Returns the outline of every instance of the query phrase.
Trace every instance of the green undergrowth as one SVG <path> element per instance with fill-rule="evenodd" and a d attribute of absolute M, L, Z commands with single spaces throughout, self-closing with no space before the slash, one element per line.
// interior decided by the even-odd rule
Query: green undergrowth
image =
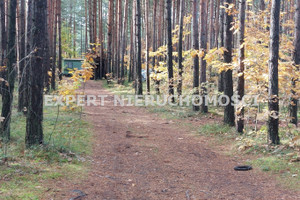
<path fill-rule="evenodd" d="M 246 125 L 245 134 L 241 135 L 236 132 L 234 127 L 227 126 L 222 123 L 222 115 L 223 110 L 219 108 L 210 107 L 209 114 L 202 114 L 198 112 L 193 112 L 191 107 L 167 106 L 159 106 L 149 106 L 146 108 L 149 112 L 158 114 L 161 117 L 170 120 L 180 120 L 178 124 L 197 136 L 203 136 L 211 138 L 212 149 L 219 145 L 227 146 L 229 150 L 224 154 L 229 154 L 229 156 L 237 155 L 248 158 L 248 163 L 261 170 L 275 176 L 278 180 L 281 183 L 288 188 L 298 190 L 300 189 L 300 162 L 296 162 L 300 157 L 299 151 L 300 147 L 299 141 L 295 143 L 293 142 L 293 138 L 300 136 L 299 128 L 292 126 L 281 126 L 280 131 L 281 145 L 275 146 L 268 145 L 267 127 L 265 126 Z M 107 85 L 105 82 L 104 87 L 115 94 L 122 95 L 130 95 L 134 94 L 134 90 L 131 85 L 127 83 L 121 86 L 116 84 Z M 205 120 L 204 124 L 199 126 L 192 121 L 200 121 Z"/>
<path fill-rule="evenodd" d="M 56 181 L 60 180 L 75 181 L 84 179 L 88 169 L 88 163 L 85 158 L 92 153 L 91 144 L 90 146 L 92 136 L 89 124 L 80 118 L 80 113 L 60 110 L 56 107 L 46 107 L 44 110 L 44 139 L 45 145 L 36 147 L 29 150 L 25 148 L 26 117 L 21 113 L 17 113 L 15 109 L 13 110 L 11 126 L 11 142 L 8 144 L 1 144 L 0 153 L 0 200 L 13 199 L 27 200 L 45 199 L 46 195 L 51 200 L 51 195 L 57 191 L 57 188 L 52 188 Z"/>

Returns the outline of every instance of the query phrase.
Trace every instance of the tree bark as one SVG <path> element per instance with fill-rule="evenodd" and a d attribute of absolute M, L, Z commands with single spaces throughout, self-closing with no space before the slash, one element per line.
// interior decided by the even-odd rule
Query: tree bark
<path fill-rule="evenodd" d="M 150 39 L 149 22 L 149 4 L 148 0 L 145 0 L 145 28 L 146 46 L 146 88 L 148 96 L 150 93 L 150 76 L 149 59 L 149 55 Z"/>
<path fill-rule="evenodd" d="M 21 112 L 24 108 L 24 80 L 25 82 L 24 77 L 25 57 L 26 52 L 25 45 L 26 44 L 25 37 L 25 27 L 26 23 L 25 18 L 25 0 L 21 0 L 21 4 L 20 19 L 20 42 L 19 65 L 19 90 L 18 103 L 18 111 Z"/>
<path fill-rule="evenodd" d="M 220 14 L 219 21 L 220 29 L 219 38 L 219 42 L 218 46 L 219 48 L 224 47 L 224 28 L 225 26 L 224 22 L 225 12 L 224 8 L 218 8 L 221 9 Z M 219 74 L 218 83 L 218 91 L 220 92 L 224 92 L 224 72 L 222 72 Z M 220 0 L 220 5 L 223 6 L 224 6 L 224 0 Z"/>
<path fill-rule="evenodd" d="M 128 7 L 129 1 L 127 0 L 125 0 L 124 14 L 123 25 L 122 35 L 121 48 L 122 49 L 121 52 L 122 53 L 121 58 L 121 83 L 123 84 L 125 80 L 124 81 L 125 75 L 125 66 L 124 61 L 126 49 L 126 45 L 127 31 L 128 14 Z"/>
<path fill-rule="evenodd" d="M 6 70 L 3 66 L 7 65 L 6 64 L 5 62 L 6 54 L 7 43 L 6 26 L 6 14 L 5 1 L 0 1 L 0 24 L 1 30 L 0 35 L 1 33 L 1 39 L 0 44 L 1 42 L 0 51 L 1 49 L 0 56 L 0 68 L 1 66 L 0 73 L 0 77 L 4 79 L 6 79 Z M 5 82 L 1 82 L 0 85 L 0 94 L 2 94 L 5 87 Z"/>
<path fill-rule="evenodd" d="M 142 54 L 142 49 L 141 32 L 141 0 L 136 0 L 136 21 L 136 27 L 137 31 L 136 35 L 137 43 L 137 67 L 136 65 L 137 71 L 137 84 L 136 91 L 137 95 L 141 95 L 143 94 L 142 77 L 142 62 L 141 58 Z"/>
<path fill-rule="evenodd" d="M 198 23 L 199 25 L 198 18 L 198 14 L 199 8 L 198 10 L 199 4 L 198 0 L 193 0 L 193 46 L 194 50 L 198 51 L 199 49 L 199 36 Z M 193 70 L 193 94 L 197 96 L 199 96 L 199 58 L 198 54 L 194 57 L 193 61 L 194 63 Z M 198 111 L 200 110 L 200 106 L 196 105 L 193 105 L 193 109 L 194 111 Z M 198 101 L 199 103 L 199 98 Z M 206 7 L 205 8 L 206 10 Z"/>
<path fill-rule="evenodd" d="M 2 112 L 1 116 L 2 116 L 4 120 L 1 123 L 0 137 L 5 141 L 3 142 L 8 142 L 10 139 L 10 127 L 12 108 L 13 96 L 14 88 L 16 73 L 16 50 L 15 46 L 16 42 L 16 14 L 17 0 L 10 0 L 9 4 L 8 23 L 8 38 L 7 53 L 8 51 L 7 58 L 7 74 L 6 72 L 7 81 L 4 88 L 2 96 Z"/>
<path fill-rule="evenodd" d="M 295 24 L 295 29 L 294 34 L 295 32 L 294 41 L 294 52 L 293 57 L 294 63 L 297 67 L 297 70 L 299 70 L 300 60 L 300 1 L 298 1 L 300 0 L 296 1 Z M 299 77 L 295 77 L 294 79 L 293 77 L 292 84 L 293 88 L 292 93 L 293 96 L 291 100 L 290 111 L 291 123 L 295 124 L 297 127 L 298 123 L 298 115 L 297 117 L 298 111 L 298 99 L 297 97 L 298 95 L 294 89 L 299 80 Z"/>
<path fill-rule="evenodd" d="M 100 70 L 99 71 L 99 76 L 101 80 L 104 76 L 104 73 L 103 58 L 104 55 L 103 52 L 104 47 L 103 46 L 104 42 L 103 44 L 103 21 L 102 23 L 103 17 L 103 11 L 102 11 L 103 9 L 102 0 L 100 0 L 98 1 L 99 9 L 98 7 L 99 11 L 99 16 L 98 14 L 99 20 L 98 18 L 99 22 L 99 36 L 98 34 L 99 42 L 99 55 L 100 53 L 99 66 Z"/>
<path fill-rule="evenodd" d="M 238 74 L 239 72 L 238 83 L 238 87 L 237 89 L 240 102 L 243 98 L 245 93 L 245 91 L 244 66 L 245 52 L 244 41 L 245 43 L 245 20 L 246 12 L 245 14 L 246 6 L 246 0 L 241 0 L 239 3 L 239 25 L 240 29 L 239 36 L 239 67 Z M 242 133 L 243 133 L 244 129 L 244 105 L 239 105 L 237 117 L 237 132 Z"/>
<path fill-rule="evenodd" d="M 135 23 L 134 18 L 135 20 L 134 6 L 135 4 L 132 0 L 131 4 L 132 10 L 132 16 L 130 20 L 131 22 L 130 40 L 130 67 L 128 75 L 128 82 L 132 82 L 134 79 L 134 63 L 135 65 L 134 53 L 135 33 L 134 34 L 135 27 Z"/>
<path fill-rule="evenodd" d="M 183 63 L 182 65 L 183 59 L 183 25 L 184 16 L 185 4 L 184 0 L 180 0 L 180 4 L 179 21 L 179 34 L 178 51 L 178 70 L 179 75 L 177 88 L 178 96 L 180 96 L 182 95 L 183 77 Z"/>
<path fill-rule="evenodd" d="M 54 17 L 55 17 L 54 22 L 54 28 L 53 47 L 52 51 L 53 50 L 52 54 L 53 56 L 53 62 L 51 72 L 52 70 L 51 84 L 51 88 L 52 90 L 56 90 L 56 74 L 57 56 L 56 50 L 57 48 L 57 37 L 58 19 L 58 0 L 55 0 Z"/>
<path fill-rule="evenodd" d="M 1 31 L 1 45 L 0 62 L 0 66 L 4 66 L 4 59 L 6 56 L 6 49 L 7 41 L 6 32 L 6 18 L 5 5 L 5 1 L 1 0 L 3 1 L 0 1 L 0 23 Z"/>
<path fill-rule="evenodd" d="M 210 24 L 209 33 L 210 33 L 209 36 L 209 40 L 210 44 L 209 48 L 212 49 L 216 46 L 214 44 L 214 40 L 215 36 L 214 38 L 215 33 L 214 26 L 214 2 L 216 1 L 211 0 L 210 3 L 210 15 L 209 26 Z"/>
<path fill-rule="evenodd" d="M 206 9 L 207 7 L 208 1 L 206 0 L 201 0 L 201 23 L 200 34 L 201 32 L 200 41 L 200 47 L 204 54 L 201 58 L 201 68 L 200 79 L 201 89 L 201 93 L 203 97 L 203 102 L 201 107 L 201 111 L 202 113 L 206 113 L 208 112 L 208 108 L 206 104 L 205 106 L 205 96 L 207 92 L 206 84 L 207 80 L 206 75 L 207 62 L 206 62 L 205 58 L 207 51 L 207 38 L 208 40 L 207 31 L 207 20 L 208 14 Z M 213 42 L 212 36 L 210 39 L 211 39 L 210 42 Z M 211 23 L 211 31 L 212 29 L 212 22 Z M 211 15 L 211 19 L 212 21 L 212 16 Z M 213 4 L 212 2 L 211 7 Z M 209 34 L 212 35 L 212 33 Z"/>
<path fill-rule="evenodd" d="M 35 46 L 35 51 L 31 58 L 29 86 L 29 102 L 27 119 L 26 128 L 26 147 L 29 148 L 35 145 L 39 145 L 43 144 L 43 128 L 42 124 L 43 118 L 43 91 L 44 89 L 43 80 L 38 74 L 44 71 L 45 67 L 45 59 L 43 59 L 46 53 L 46 45 L 44 42 L 44 36 L 47 35 L 47 29 L 45 25 L 47 22 L 47 16 L 46 12 L 47 6 L 47 0 L 36 0 L 33 4 L 33 24 L 34 28 L 31 40 L 34 48 Z"/>
<path fill-rule="evenodd" d="M 107 65 L 108 67 L 107 71 L 110 73 L 112 73 L 112 36 L 113 22 L 114 6 L 114 2 L 113 0 L 109 0 L 109 9 L 108 26 L 108 42 L 107 47 L 108 51 L 107 49 L 108 59 L 108 65 Z"/>
<path fill-rule="evenodd" d="M 172 36 L 172 19 L 171 21 L 172 13 L 172 0 L 167 0 L 166 11 L 167 11 L 166 15 L 167 27 L 167 64 L 168 70 L 169 88 L 169 95 L 172 96 L 173 96 L 172 101 L 173 102 L 175 101 L 174 96 L 174 85 L 173 66 L 173 55 Z"/>
<path fill-rule="evenodd" d="M 59 79 L 61 82 L 62 78 L 62 34 L 61 36 L 62 32 L 62 27 L 61 10 L 61 0 L 58 0 L 57 4 L 58 8 L 57 7 L 58 17 L 57 15 L 58 19 L 58 39 L 59 37 L 58 44 L 58 67 Z"/>
<path fill-rule="evenodd" d="M 229 69 L 224 72 L 224 95 L 230 98 L 230 102 L 226 107 L 225 105 L 224 114 L 224 123 L 234 127 L 235 123 L 235 116 L 234 107 L 232 104 L 233 88 L 233 87 L 232 69 Z M 232 53 L 233 37 L 233 33 L 231 30 L 231 28 L 233 20 L 233 15 L 230 14 L 226 12 L 225 15 L 225 38 L 224 36 L 225 44 L 224 48 L 225 47 L 227 51 L 224 52 L 224 62 L 231 66 L 232 60 Z M 229 4 L 233 4 L 233 0 L 226 0 L 225 2 L 227 3 L 226 7 L 228 8 Z"/>
<path fill-rule="evenodd" d="M 116 49 L 116 61 L 117 75 L 118 83 L 121 83 L 121 77 L 120 60 L 120 53 L 122 52 L 121 48 L 122 32 L 122 0 L 118 0 L 118 15 L 116 31 L 117 32 Z"/>
<path fill-rule="evenodd" d="M 270 41 L 270 49 L 269 72 L 269 113 L 268 130 L 271 143 L 276 145 L 280 143 L 279 133 L 279 99 L 278 94 L 279 96 L 278 77 L 278 64 L 279 54 L 280 32 L 280 0 L 272 0 L 271 14 L 271 18 Z"/>

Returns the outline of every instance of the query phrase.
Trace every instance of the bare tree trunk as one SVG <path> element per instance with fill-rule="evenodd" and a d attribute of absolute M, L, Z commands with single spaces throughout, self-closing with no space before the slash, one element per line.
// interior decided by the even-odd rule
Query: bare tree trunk
<path fill-rule="evenodd" d="M 10 0 L 9 4 L 8 27 L 8 38 L 7 53 L 8 51 L 7 60 L 7 75 L 6 73 L 7 81 L 5 85 L 6 85 L 3 91 L 2 98 L 2 112 L 1 116 L 4 120 L 1 123 L 0 137 L 4 139 L 5 142 L 8 142 L 10 139 L 10 126 L 12 110 L 13 96 L 14 88 L 16 73 L 16 50 L 15 46 L 16 42 L 16 14 L 17 0 Z"/>
<path fill-rule="evenodd" d="M 149 22 L 149 4 L 148 0 L 145 0 L 145 29 L 146 45 L 146 86 L 148 96 L 150 93 L 150 77 L 149 60 L 149 53 L 150 39 Z"/>
<path fill-rule="evenodd" d="M 32 36 L 33 18 L 32 20 L 33 10 L 33 0 L 28 0 L 27 9 L 27 19 L 26 38 L 26 53 L 25 66 L 26 66 L 24 70 L 24 109 L 24 114 L 26 114 L 28 109 L 29 99 L 29 85 L 30 67 L 29 67 L 31 64 L 31 53 L 33 52 L 32 39 L 31 41 Z"/>
<path fill-rule="evenodd" d="M 178 84 L 177 88 L 178 96 L 180 96 L 182 95 L 183 77 L 183 63 L 182 65 L 183 59 L 183 24 L 184 16 L 185 4 L 184 0 L 180 0 L 180 4 L 179 19 L 179 26 L 180 26 L 179 30 L 179 34 L 178 51 L 178 67 L 179 73 Z"/>
<path fill-rule="evenodd" d="M 108 51 L 107 49 L 108 59 L 108 72 L 111 73 L 112 73 L 112 36 L 113 22 L 114 6 L 114 2 L 113 0 L 109 0 L 109 10 L 108 27 L 108 42 L 107 47 Z"/>
<path fill-rule="evenodd" d="M 152 51 L 155 52 L 157 47 L 157 35 L 156 28 L 157 24 L 156 26 L 157 10 L 157 0 L 154 0 L 153 3 L 153 22 L 152 39 Z M 152 64 L 152 68 L 154 72 L 155 69 L 156 61 L 156 57 L 153 57 Z"/>
<path fill-rule="evenodd" d="M 130 67 L 128 75 L 128 81 L 130 82 L 134 80 L 133 75 L 134 77 L 134 62 L 135 64 L 134 55 L 134 42 L 135 44 L 134 40 L 135 36 L 134 32 L 135 28 L 135 24 L 134 20 L 135 16 L 134 11 L 134 6 L 135 4 L 132 0 L 131 4 L 132 10 L 131 16 L 132 14 L 131 20 L 130 18 L 131 23 L 130 40 Z"/>
<path fill-rule="evenodd" d="M 42 73 L 44 80 L 44 86 L 47 94 L 48 92 L 49 94 L 50 88 L 49 76 L 48 72 L 50 71 L 50 50 L 49 52 L 50 44 L 50 36 L 48 30 L 48 19 L 49 16 L 48 1 L 46 5 L 47 10 L 45 11 L 46 13 L 46 18 L 45 29 L 48 31 L 44 31 L 45 35 L 44 36 L 45 50 L 44 59 L 43 64 L 44 62 L 43 75 Z"/>
<path fill-rule="evenodd" d="M 1 30 L 0 35 L 1 33 L 1 39 L 0 44 L 1 42 L 0 51 L 1 49 L 0 55 L 0 67 L 1 67 L 0 72 L 0 78 L 6 79 L 6 69 L 2 67 L 1 66 L 5 66 L 7 64 L 4 62 L 6 57 L 7 39 L 6 28 L 7 30 L 6 23 L 6 14 L 7 16 L 6 10 L 5 1 L 0 1 L 0 24 Z M 0 83 L 0 94 L 2 94 L 5 87 L 5 82 L 1 82 L 3 83 Z"/>
<path fill-rule="evenodd" d="M 239 36 L 239 68 L 238 73 L 240 74 L 238 78 L 238 87 L 237 89 L 240 102 L 243 98 L 245 93 L 245 88 L 244 69 L 245 49 L 244 45 L 245 39 L 245 20 L 246 12 L 245 14 L 246 8 L 246 0 L 241 0 L 239 3 L 239 25 L 240 29 Z M 237 113 L 237 132 L 242 133 L 243 133 L 244 129 L 244 105 L 239 105 Z"/>
<path fill-rule="evenodd" d="M 193 46 L 194 50 L 199 50 L 199 28 L 198 26 L 199 24 L 198 20 L 199 4 L 198 0 L 193 0 Z M 194 58 L 194 63 L 193 70 L 194 68 L 193 77 L 193 94 L 197 96 L 199 95 L 199 57 L 197 53 Z M 200 106 L 196 105 L 194 105 L 193 108 L 194 111 L 198 111 L 200 110 Z M 206 9 L 206 8 L 207 7 L 203 8 Z M 199 100 L 198 101 L 199 103 Z"/>
<path fill-rule="evenodd" d="M 294 53 L 293 58 L 295 66 L 296 65 L 300 65 L 300 1 L 298 1 L 300 0 L 296 1 L 295 24 L 295 29 L 294 33 L 295 33 L 294 49 Z M 297 127 L 298 123 L 298 115 L 297 117 L 298 111 L 298 98 L 293 97 L 291 101 L 292 101 L 290 108 L 290 111 L 291 123 L 295 124 Z M 299 80 L 299 77 L 295 77 L 292 81 L 293 88 L 296 88 L 296 85 Z M 293 90 L 292 93 L 295 96 L 297 96 L 297 94 L 295 90 Z"/>
<path fill-rule="evenodd" d="M 4 66 L 4 59 L 6 55 L 6 47 L 7 43 L 6 38 L 6 16 L 5 5 L 5 1 L 1 0 L 3 1 L 0 1 L 0 17 L 1 25 L 0 23 L 1 31 L 1 45 L 0 62 L 0 66 Z"/>
<path fill-rule="evenodd" d="M 99 52 L 100 56 L 99 63 L 99 76 L 101 80 L 104 76 L 104 72 L 103 59 L 104 54 L 103 53 L 103 24 L 102 19 L 103 21 L 103 16 L 102 18 L 103 13 L 102 8 L 103 10 L 102 0 L 100 0 L 98 1 L 99 9 L 99 17 L 98 15 L 99 19 L 98 18 L 99 22 L 99 45 L 100 43 Z"/>
<path fill-rule="evenodd" d="M 58 63 L 59 79 L 61 82 L 62 78 L 62 37 L 61 32 L 62 34 L 62 29 L 61 12 L 61 0 L 58 0 L 57 4 L 58 8 L 57 7 L 58 11 L 57 9 L 58 15 L 58 33 L 59 37 L 58 50 L 59 48 L 58 55 Z"/>
<path fill-rule="evenodd" d="M 121 56 L 121 80 L 122 84 L 124 83 L 125 73 L 124 59 L 125 55 L 126 47 L 127 29 L 128 15 L 128 5 L 129 1 L 127 0 L 125 0 L 124 14 L 123 25 L 122 35 L 121 50 L 122 55 Z"/>
<path fill-rule="evenodd" d="M 268 130 L 270 139 L 272 143 L 276 145 L 280 143 L 279 133 L 279 99 L 278 94 L 279 96 L 278 77 L 278 61 L 279 57 L 280 29 L 280 0 L 272 0 L 271 15 L 271 22 L 270 39 L 271 37 L 270 46 L 270 50 L 269 73 L 269 113 Z"/>
<path fill-rule="evenodd" d="M 220 35 L 218 47 L 221 48 L 219 47 L 224 47 L 224 29 L 225 25 L 224 22 L 225 12 L 224 8 L 218 8 L 221 9 L 220 14 L 219 22 L 220 28 L 220 30 L 219 37 Z M 222 72 L 219 74 L 218 83 L 218 91 L 220 92 L 224 92 L 224 72 Z M 222 6 L 224 6 L 224 0 L 219 0 L 221 1 L 220 4 Z"/>
<path fill-rule="evenodd" d="M 118 83 L 121 83 L 121 77 L 120 60 L 120 53 L 122 52 L 121 48 L 122 32 L 122 0 L 117 0 L 119 1 L 118 6 L 118 21 L 116 29 L 117 34 L 117 38 L 116 45 L 117 45 L 116 50 L 116 59 L 117 75 Z"/>
<path fill-rule="evenodd" d="M 20 19 L 20 44 L 19 63 L 19 87 L 18 106 L 18 111 L 21 112 L 24 108 L 24 104 L 23 106 L 24 100 L 24 76 L 25 58 L 26 51 L 25 46 L 26 43 L 25 38 L 25 27 L 26 23 L 25 18 L 25 0 L 21 0 L 21 4 Z"/>
<path fill-rule="evenodd" d="M 76 45 L 77 35 L 76 31 L 77 33 L 76 24 L 76 14 L 74 14 L 73 21 L 73 56 L 75 59 L 77 55 L 76 50 Z"/>
<path fill-rule="evenodd" d="M 169 85 L 169 95 L 172 96 L 173 96 L 172 101 L 173 102 L 175 101 L 174 96 L 174 85 L 173 66 L 173 55 L 172 36 L 172 22 L 171 18 L 172 14 L 172 0 L 167 0 L 166 11 L 167 11 L 166 15 L 167 27 L 167 61 Z"/>
<path fill-rule="evenodd" d="M 214 44 L 214 35 L 215 34 L 214 30 L 215 32 L 214 27 L 214 20 L 213 22 L 214 18 L 213 20 L 214 16 L 214 2 L 216 1 L 211 0 L 210 3 L 210 15 L 209 26 L 210 24 L 209 32 L 210 34 L 209 35 L 210 49 L 213 49 L 215 45 Z"/>
<path fill-rule="evenodd" d="M 136 17 L 136 25 L 137 31 L 136 35 L 137 43 L 137 67 L 136 65 L 137 71 L 137 85 L 136 90 L 137 95 L 141 95 L 143 94 L 142 77 L 142 64 L 141 60 L 142 52 L 141 32 L 141 4 L 140 0 L 136 0 L 136 12 L 137 10 Z"/>
<path fill-rule="evenodd" d="M 45 60 L 43 59 L 46 53 L 46 45 L 44 42 L 44 36 L 47 35 L 47 16 L 46 12 L 47 8 L 47 0 L 36 0 L 33 4 L 33 25 L 35 28 L 32 35 L 33 37 L 31 38 L 33 46 L 36 50 L 33 54 L 31 59 L 30 72 L 30 76 L 29 83 L 30 81 L 29 94 L 29 102 L 27 119 L 26 128 L 26 145 L 28 148 L 35 145 L 39 145 L 43 144 L 43 128 L 42 124 L 43 118 L 43 98 L 44 82 L 41 76 L 35 76 L 45 70 Z"/>
<path fill-rule="evenodd" d="M 57 39 L 58 17 L 58 0 L 55 0 L 54 17 L 55 17 L 54 22 L 54 28 L 53 49 L 52 56 L 53 54 L 53 60 L 52 69 L 51 86 L 52 90 L 56 90 L 56 72 L 57 58 L 56 51 L 57 43 Z"/>
<path fill-rule="evenodd" d="M 215 23 L 215 47 L 218 47 L 219 44 L 218 40 L 219 42 L 220 28 L 220 22 L 219 24 L 220 16 L 220 1 L 222 0 L 217 0 L 216 6 L 216 10 L 215 15 L 216 16 Z"/>
<path fill-rule="evenodd" d="M 233 87 L 232 69 L 229 69 L 224 72 L 224 92 L 225 96 L 229 97 L 230 100 L 228 105 L 226 107 L 225 105 L 224 114 L 224 120 L 225 124 L 232 126 L 236 125 L 235 124 L 235 115 L 234 106 L 232 105 Z M 225 14 L 225 48 L 228 50 L 224 52 L 224 62 L 228 64 L 232 64 L 232 53 L 233 37 L 233 33 L 231 29 L 232 24 L 233 20 L 233 15 L 227 12 Z M 233 0 L 225 0 L 226 4 L 227 3 L 226 7 L 228 8 L 229 4 L 233 4 Z"/>
<path fill-rule="evenodd" d="M 89 25 L 88 20 L 88 0 L 85 0 L 85 52 L 87 52 L 88 48 L 88 23 Z"/>
<path fill-rule="evenodd" d="M 205 59 L 205 58 L 207 51 L 207 37 L 208 39 L 207 32 L 207 20 L 208 14 L 206 9 L 208 5 L 208 4 L 207 0 L 201 0 L 201 26 L 200 31 L 201 35 L 200 36 L 200 48 L 204 53 L 204 54 L 201 58 L 201 68 L 200 79 L 201 89 L 201 93 L 203 97 L 203 102 L 201 107 L 201 111 L 202 113 L 206 113 L 208 112 L 208 108 L 205 103 L 205 95 L 207 94 L 206 81 L 206 71 L 207 63 Z M 213 40 L 211 36 L 210 41 L 212 45 Z M 211 23 L 210 21 L 211 29 L 212 31 L 212 22 Z M 211 22 L 212 20 L 212 18 L 211 17 Z M 213 6 L 212 3 L 211 6 Z M 209 34 L 212 35 L 212 33 Z"/>
<path fill-rule="evenodd" d="M 97 0 L 93 0 L 93 42 L 96 43 L 97 41 Z"/>
<path fill-rule="evenodd" d="M 158 42 L 157 40 L 158 47 L 162 46 L 164 44 L 163 40 L 164 32 L 164 20 L 160 20 L 163 19 L 164 19 L 165 1 L 160 1 L 160 0 L 158 1 L 159 5 L 158 26 L 158 38 L 157 36 Z M 155 82 L 155 84 L 156 94 L 160 94 L 160 80 L 156 79 Z M 161 72 L 157 70 L 156 73 L 160 73 Z M 157 58 L 160 59 L 162 58 Z"/>

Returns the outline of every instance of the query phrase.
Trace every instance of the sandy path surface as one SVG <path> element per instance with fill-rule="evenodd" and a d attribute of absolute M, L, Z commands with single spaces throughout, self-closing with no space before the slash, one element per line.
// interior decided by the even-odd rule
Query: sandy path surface
<path fill-rule="evenodd" d="M 86 119 L 93 123 L 95 132 L 93 148 L 94 152 L 91 167 L 91 171 L 87 180 L 81 183 L 74 183 L 58 182 L 56 186 L 63 190 L 56 195 L 53 199 L 69 199 L 77 194 L 69 192 L 76 189 L 88 194 L 82 199 L 101 200 L 170 200 L 235 199 L 239 200 L 258 199 L 277 200 L 275 199 L 293 200 L 300 199 L 300 195 L 281 188 L 272 177 L 262 173 L 257 169 L 249 172 L 235 172 L 232 168 L 241 163 L 235 158 L 226 156 L 220 153 L 220 149 L 210 147 L 204 137 L 196 137 L 176 122 L 162 119 L 157 115 L 147 112 L 144 108 L 130 107 L 113 107 L 113 96 L 101 88 L 101 83 L 90 81 L 86 87 L 86 94 L 109 94 L 105 107 L 85 107 Z"/>

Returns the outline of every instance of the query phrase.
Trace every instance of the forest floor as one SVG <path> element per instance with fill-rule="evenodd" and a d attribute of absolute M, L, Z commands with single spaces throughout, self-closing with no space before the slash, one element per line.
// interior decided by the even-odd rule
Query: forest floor
<path fill-rule="evenodd" d="M 142 107 L 113 107 L 113 95 L 101 86 L 101 82 L 89 81 L 86 86 L 85 94 L 106 94 L 110 96 L 105 101 L 106 107 L 85 107 L 85 118 L 94 125 L 93 154 L 90 159 L 90 173 L 82 180 L 70 182 L 63 180 L 57 180 L 53 183 L 59 190 L 50 197 L 56 200 L 61 199 L 121 200 L 140 200 L 173 199 L 177 200 L 222 199 L 278 199 L 291 200 L 300 199 L 300 192 L 286 188 L 279 183 L 277 179 L 255 167 L 252 171 L 244 172 L 236 172 L 233 168 L 238 165 L 247 163 L 247 157 L 227 154 L 229 147 L 225 145 L 211 142 L 212 138 L 200 135 L 185 123 L 186 119 L 167 119 Z M 221 123 L 220 118 L 211 116 L 201 120 L 197 120 L 192 123 L 199 127 L 206 124 Z M 88 195 L 82 198 L 76 198 L 84 193 Z"/>

